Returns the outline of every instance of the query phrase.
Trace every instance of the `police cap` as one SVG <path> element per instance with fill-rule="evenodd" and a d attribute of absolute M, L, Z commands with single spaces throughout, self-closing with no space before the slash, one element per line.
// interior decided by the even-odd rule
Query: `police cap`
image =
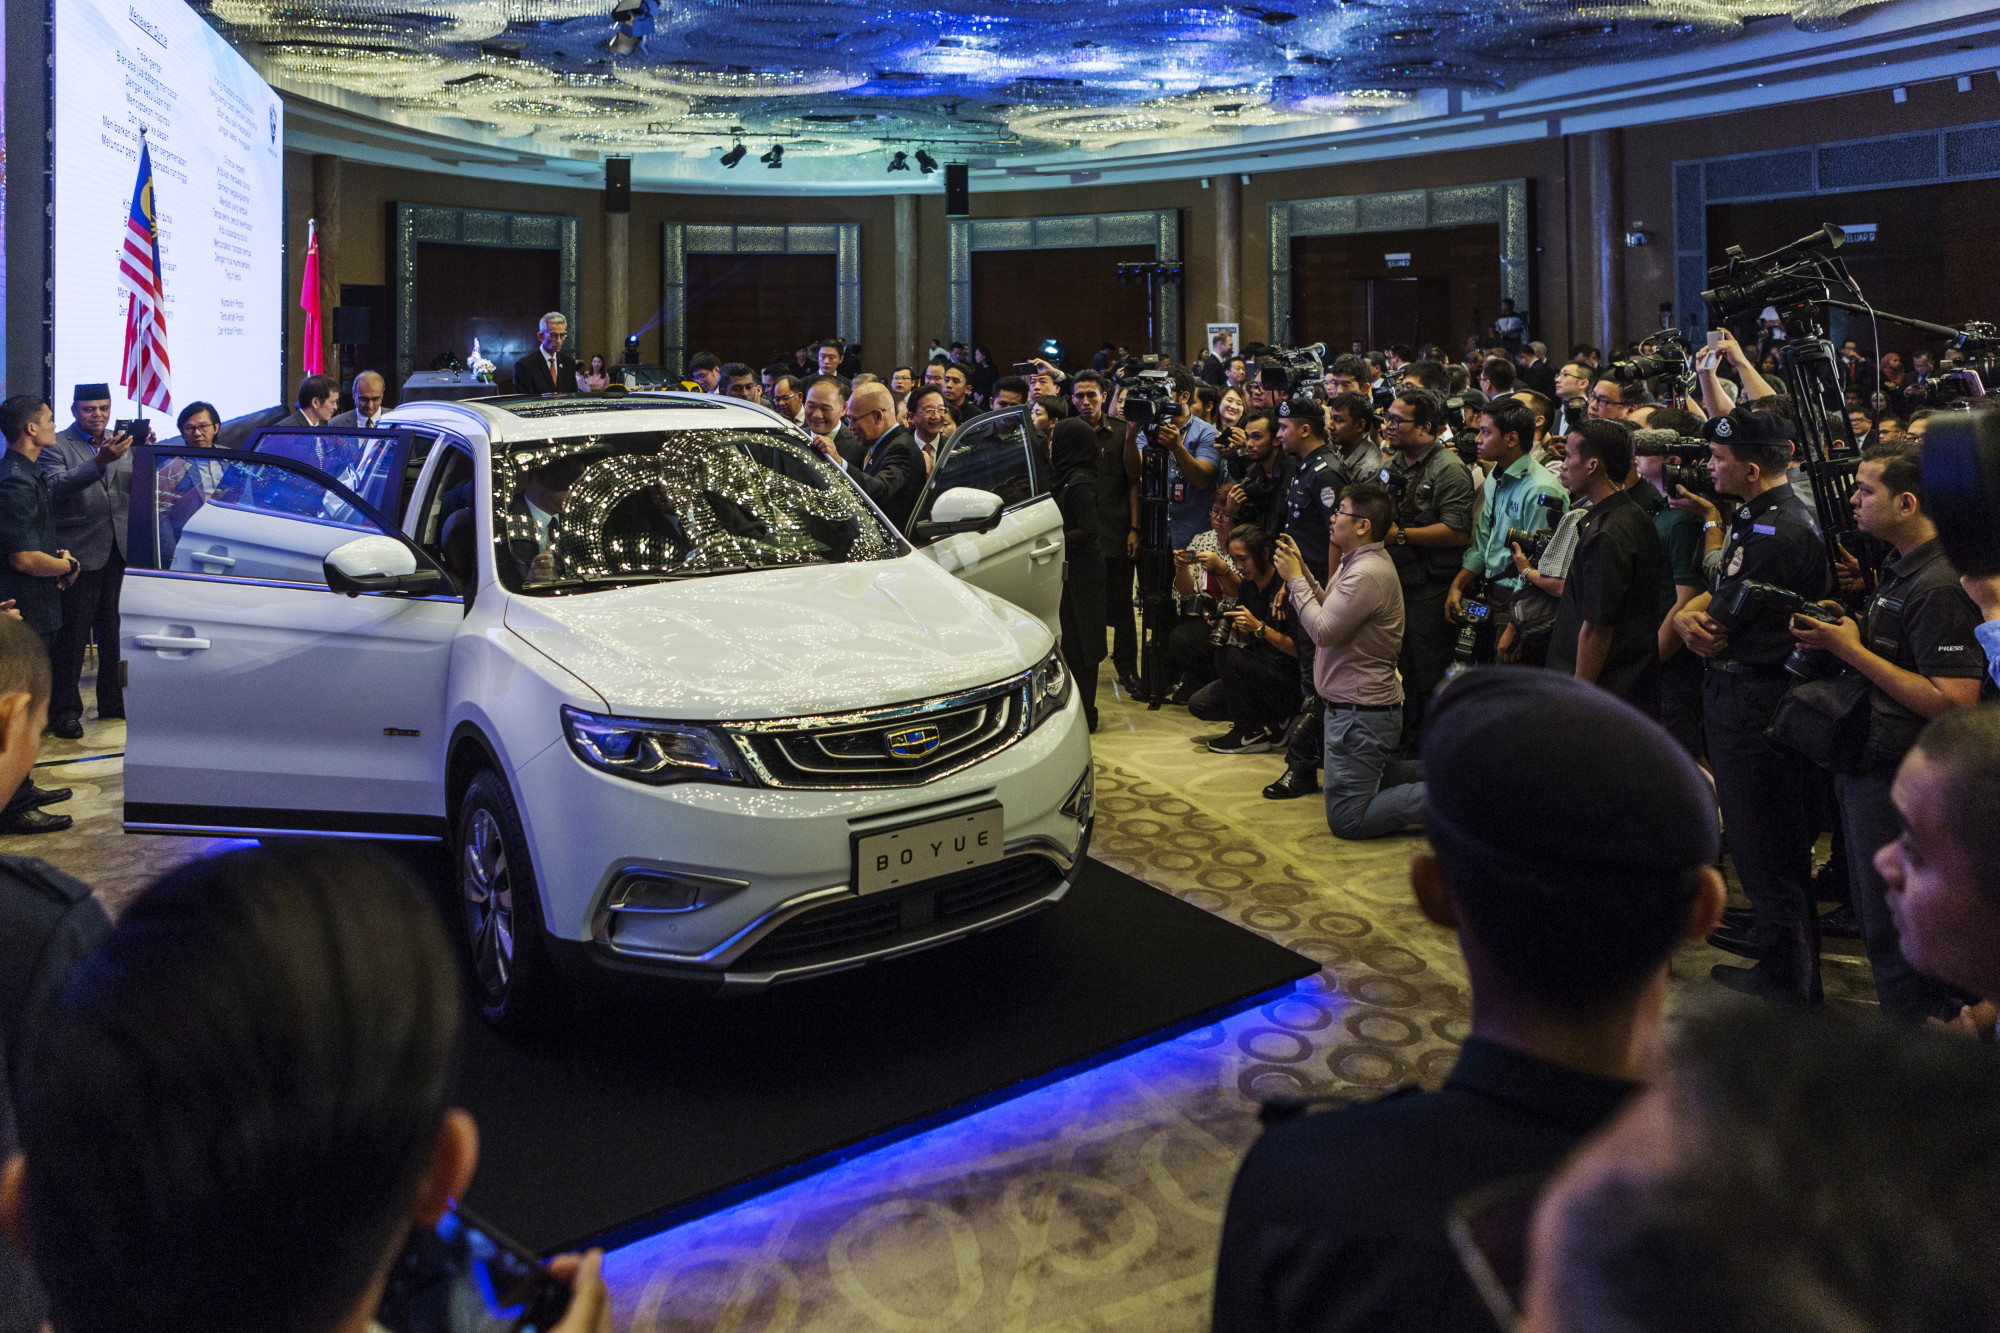
<path fill-rule="evenodd" d="M 1709 419 L 1703 424 L 1702 438 L 1710 442 L 1734 446 L 1757 447 L 1788 443 L 1794 438 L 1795 428 L 1790 420 L 1774 412 L 1739 405 L 1725 415 Z"/>
<path fill-rule="evenodd" d="M 1300 394 L 1279 402 L 1277 413 L 1281 419 L 1301 419 L 1309 423 L 1317 430 L 1323 431 L 1325 421 L 1324 404 L 1309 394 Z"/>

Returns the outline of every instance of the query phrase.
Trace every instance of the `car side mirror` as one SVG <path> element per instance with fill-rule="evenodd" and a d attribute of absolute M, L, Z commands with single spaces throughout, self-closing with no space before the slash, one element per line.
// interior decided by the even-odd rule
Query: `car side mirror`
<path fill-rule="evenodd" d="M 442 575 L 436 568 L 420 568 L 414 550 L 392 537 L 377 535 L 359 538 L 334 549 L 323 558 L 323 574 L 330 590 L 353 597 L 364 593 L 395 592 L 423 595 L 436 591 Z"/>
<path fill-rule="evenodd" d="M 930 519 L 916 525 L 916 536 L 927 540 L 963 533 L 984 533 L 999 525 L 1003 503 L 1001 497 L 991 492 L 969 487 L 955 487 L 942 492 L 933 505 Z"/>

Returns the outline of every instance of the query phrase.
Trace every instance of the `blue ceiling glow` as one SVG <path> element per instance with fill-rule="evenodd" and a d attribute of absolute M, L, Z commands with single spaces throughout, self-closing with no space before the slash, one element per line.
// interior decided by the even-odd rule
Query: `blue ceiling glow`
<path fill-rule="evenodd" d="M 853 174 L 875 174 L 888 153 L 921 145 L 975 162 L 1109 149 L 1164 151 L 1234 142 L 1262 127 L 1297 124 L 1299 134 L 1339 128 L 1408 106 L 1425 90 L 1495 91 L 1571 68 L 1701 49 L 1742 36 L 1747 19 L 1783 15 L 1814 32 L 1837 25 L 1873 0 L 1270 0 L 1257 4 L 1192 4 L 1177 0 L 939 0 L 658 0 L 651 33 L 616 45 L 611 0 L 194 0 L 216 26 L 266 71 L 292 85 L 333 87 L 374 98 L 383 111 L 453 120 L 554 153 L 657 153 L 711 160 L 741 136 L 784 143 L 790 158 L 855 158 Z"/>

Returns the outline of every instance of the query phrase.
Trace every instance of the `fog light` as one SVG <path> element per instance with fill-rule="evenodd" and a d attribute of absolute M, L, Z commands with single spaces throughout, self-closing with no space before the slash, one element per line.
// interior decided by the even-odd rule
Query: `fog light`
<path fill-rule="evenodd" d="M 707 906 L 748 886 L 742 882 L 635 869 L 623 872 L 610 891 L 607 904 L 612 910 L 642 913 L 680 913 Z"/>
<path fill-rule="evenodd" d="M 1061 812 L 1084 824 L 1089 823 L 1094 815 L 1094 765 L 1086 768 L 1061 807 Z"/>

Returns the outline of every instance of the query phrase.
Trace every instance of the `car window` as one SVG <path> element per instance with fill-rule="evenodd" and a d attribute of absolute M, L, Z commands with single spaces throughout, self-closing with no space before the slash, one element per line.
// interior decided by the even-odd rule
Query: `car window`
<path fill-rule="evenodd" d="M 470 509 L 473 503 L 473 459 L 463 449 L 454 446 L 443 449 L 410 536 L 427 551 L 436 556 L 445 520 L 454 512 Z"/>
<path fill-rule="evenodd" d="M 399 437 L 388 434 L 378 435 L 269 432 L 258 437 L 253 446 L 255 452 L 301 462 L 333 477 L 378 511 L 391 514 L 399 512 L 397 502 L 405 490 L 404 477 L 394 468 Z"/>
<path fill-rule="evenodd" d="M 915 519 L 927 520 L 937 497 L 950 489 L 966 486 L 1000 495 L 1005 509 L 1033 500 L 1046 491 L 1040 479 L 1045 470 L 1034 467 L 1030 447 L 1040 439 L 1025 422 L 1025 413 L 1014 413 L 981 418 L 953 433 L 934 469 Z"/>
<path fill-rule="evenodd" d="M 847 480 L 787 431 L 733 428 L 613 433 L 495 444 L 493 486 L 495 561 L 500 580 L 512 590 L 540 595 L 566 594 L 606 586 L 776 567 L 863 561 L 896 557 L 906 549 Z"/>
<path fill-rule="evenodd" d="M 333 549 L 364 536 L 383 534 L 385 530 L 329 487 L 279 463 L 204 458 L 198 449 L 156 456 L 152 531 L 131 533 L 134 566 L 224 578 L 252 579 L 324 587 L 323 557 Z"/>

